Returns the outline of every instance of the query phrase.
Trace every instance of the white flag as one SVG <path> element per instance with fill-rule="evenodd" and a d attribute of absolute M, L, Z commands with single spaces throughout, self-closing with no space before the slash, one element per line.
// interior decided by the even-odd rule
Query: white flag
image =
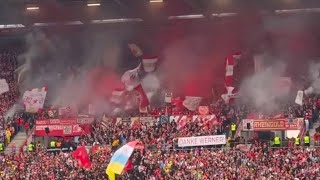
<path fill-rule="evenodd" d="M 184 101 L 183 102 L 183 106 L 189 110 L 192 111 L 196 111 L 200 105 L 202 98 L 200 97 L 186 96 Z"/>
<path fill-rule="evenodd" d="M 9 91 L 9 86 L 5 79 L 0 79 L 0 95 L 4 93 Z"/>
<path fill-rule="evenodd" d="M 23 96 L 23 102 L 25 106 L 26 110 L 26 112 L 36 113 L 39 109 L 43 108 L 47 92 L 47 90 L 44 86 L 42 89 L 37 89 L 39 88 L 33 89 L 30 91 L 26 91 Z"/>
<path fill-rule="evenodd" d="M 295 98 L 295 103 L 301 105 L 303 104 L 303 91 L 301 90 L 300 89 L 297 93 L 296 100 Z"/>
<path fill-rule="evenodd" d="M 227 87 L 226 86 L 227 92 L 226 94 L 222 94 L 221 97 L 225 102 L 225 103 L 229 103 L 229 102 L 231 98 L 235 98 L 235 94 L 232 94 L 232 93 L 235 88 L 233 87 L 229 87 L 231 86 Z"/>
<path fill-rule="evenodd" d="M 129 70 L 124 73 L 121 79 L 122 83 L 124 84 L 127 91 L 131 91 L 140 84 L 139 71 L 141 64 L 139 64 L 135 69 Z"/>

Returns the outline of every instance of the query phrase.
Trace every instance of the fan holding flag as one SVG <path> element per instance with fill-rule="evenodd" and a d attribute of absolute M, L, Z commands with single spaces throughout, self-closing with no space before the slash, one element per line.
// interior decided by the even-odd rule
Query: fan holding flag
<path fill-rule="evenodd" d="M 120 175 L 123 171 L 130 170 L 128 169 L 132 168 L 132 162 L 130 161 L 129 160 L 134 150 L 139 143 L 138 141 L 133 141 L 126 144 L 120 148 L 114 153 L 106 170 L 106 174 L 107 174 L 110 180 L 115 180 L 116 178 L 116 174 Z"/>
<path fill-rule="evenodd" d="M 123 74 L 121 78 L 121 82 L 123 83 L 128 94 L 131 94 L 136 97 L 138 102 L 139 108 L 141 112 L 147 112 L 147 107 L 149 106 L 150 102 L 149 98 L 146 94 L 145 89 L 145 84 L 142 84 L 142 79 L 150 73 L 154 72 L 155 71 L 158 58 L 153 56 L 144 56 L 143 51 L 135 44 L 128 44 L 128 46 L 134 56 L 140 59 L 141 59 L 141 63 L 135 68 L 127 71 Z"/>

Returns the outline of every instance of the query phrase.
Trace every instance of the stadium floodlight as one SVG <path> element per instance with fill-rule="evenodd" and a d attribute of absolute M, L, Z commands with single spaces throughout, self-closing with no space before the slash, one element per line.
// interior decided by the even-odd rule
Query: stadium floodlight
<path fill-rule="evenodd" d="M 198 19 L 206 17 L 205 16 L 201 14 L 194 14 L 192 15 L 185 15 L 173 16 L 169 16 L 168 18 L 169 20 L 180 19 Z"/>
<path fill-rule="evenodd" d="M 25 26 L 21 24 L 7 24 L 3 25 L 0 25 L 0 29 L 4 29 L 17 28 L 24 28 Z"/>
<path fill-rule="evenodd" d="M 162 3 L 164 1 L 162 0 L 151 0 L 148 2 L 153 3 Z"/>
<path fill-rule="evenodd" d="M 37 10 L 41 9 L 37 6 L 31 6 L 26 8 L 28 10 Z"/>
<path fill-rule="evenodd" d="M 212 14 L 213 17 L 230 17 L 235 16 L 238 14 L 236 13 L 220 13 L 218 14 Z"/>
<path fill-rule="evenodd" d="M 275 14 L 279 15 L 282 14 L 287 14 L 302 13 L 316 13 L 320 12 L 320 8 L 307 8 L 303 9 L 289 9 L 279 10 L 275 10 Z"/>
<path fill-rule="evenodd" d="M 87 6 L 89 7 L 100 6 L 102 4 L 98 3 L 88 3 Z"/>
<path fill-rule="evenodd" d="M 140 22 L 144 21 L 140 18 L 121 18 L 119 19 L 109 19 L 95 20 L 91 20 L 91 23 L 96 24 L 102 24 L 115 23 L 119 23 L 134 22 Z"/>

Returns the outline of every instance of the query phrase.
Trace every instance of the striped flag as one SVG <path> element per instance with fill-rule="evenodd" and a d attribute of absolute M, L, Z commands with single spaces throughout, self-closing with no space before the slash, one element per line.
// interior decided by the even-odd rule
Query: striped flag
<path fill-rule="evenodd" d="M 102 119 L 101 124 L 102 128 L 104 129 L 108 128 L 108 124 L 113 121 L 112 120 L 112 119 L 108 117 L 105 115 L 104 115 Z"/>
<path fill-rule="evenodd" d="M 226 65 L 225 82 L 225 87 L 226 87 L 228 92 L 227 94 L 223 94 L 222 97 L 223 98 L 225 102 L 229 103 L 230 97 L 228 96 L 232 95 L 229 93 L 229 88 L 233 88 L 234 90 L 234 67 L 236 63 L 236 60 L 240 58 L 241 56 L 241 54 L 239 53 L 234 53 L 226 58 Z"/>
<path fill-rule="evenodd" d="M 106 170 L 106 172 L 109 177 L 109 179 L 115 179 L 115 174 L 121 174 L 125 167 L 129 159 L 135 148 L 135 147 L 138 143 L 138 141 L 133 141 L 126 144 L 120 148 L 114 153 Z"/>

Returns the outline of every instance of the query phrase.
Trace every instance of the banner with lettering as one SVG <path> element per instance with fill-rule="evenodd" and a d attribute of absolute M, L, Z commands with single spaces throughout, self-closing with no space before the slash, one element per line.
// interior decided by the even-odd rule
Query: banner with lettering
<path fill-rule="evenodd" d="M 86 134 L 90 134 L 91 132 L 90 123 L 91 125 L 94 119 L 92 118 L 78 118 L 76 119 L 54 119 L 40 120 L 36 120 L 35 127 L 35 135 L 38 136 L 44 136 L 48 135 L 53 136 L 78 136 Z M 46 133 L 45 128 L 49 128 L 49 134 Z"/>
<path fill-rule="evenodd" d="M 303 118 L 297 118 L 290 122 L 289 119 L 261 119 L 257 120 L 251 119 L 247 119 L 243 120 L 243 128 L 241 128 L 245 131 L 248 131 L 248 124 L 250 124 L 251 131 L 261 131 L 280 130 L 300 130 L 304 125 Z"/>
<path fill-rule="evenodd" d="M 22 101 L 23 99 L 23 105 L 24 103 L 25 107 L 26 112 L 34 113 L 38 112 L 38 110 L 43 108 L 47 92 L 47 90 L 44 86 L 42 89 L 37 89 L 39 88 L 33 89 L 30 91 L 26 91 L 23 96 Z"/>
<path fill-rule="evenodd" d="M 191 137 L 187 137 L 179 138 L 178 141 L 178 147 L 189 147 L 200 146 L 217 145 L 221 145 L 226 144 L 226 136 L 224 135 L 215 135 L 211 136 L 203 136 Z"/>
<path fill-rule="evenodd" d="M 36 125 L 35 131 L 35 135 L 38 136 L 60 136 L 58 137 L 67 136 L 77 136 L 86 135 L 91 133 L 90 127 L 83 127 L 86 126 L 91 126 L 89 125 L 49 125 Z M 45 128 L 49 128 L 49 134 L 46 133 Z"/>
<path fill-rule="evenodd" d="M 92 124 L 94 122 L 94 118 L 88 117 L 90 118 L 86 118 L 83 117 L 79 118 L 63 119 L 50 119 L 40 120 L 36 120 L 36 125 L 67 125 L 84 124 Z"/>

